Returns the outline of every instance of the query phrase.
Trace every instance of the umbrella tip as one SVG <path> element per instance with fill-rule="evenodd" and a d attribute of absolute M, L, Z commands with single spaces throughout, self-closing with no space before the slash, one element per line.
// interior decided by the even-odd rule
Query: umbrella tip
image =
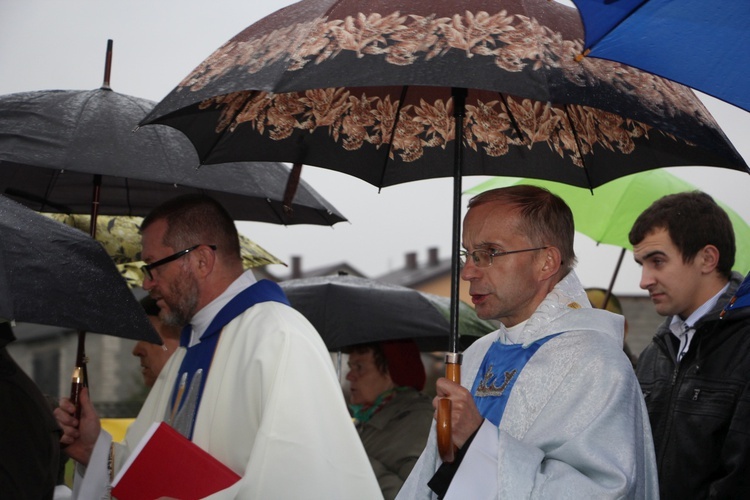
<path fill-rule="evenodd" d="M 111 90 L 110 83 L 111 66 L 113 47 L 113 40 L 109 39 L 107 43 L 106 55 L 105 60 L 105 68 L 104 79 L 101 89 Z"/>

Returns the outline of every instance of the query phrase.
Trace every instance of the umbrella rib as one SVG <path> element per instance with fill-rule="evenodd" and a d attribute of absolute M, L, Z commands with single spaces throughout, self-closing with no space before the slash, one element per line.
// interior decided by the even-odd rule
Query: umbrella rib
<path fill-rule="evenodd" d="M 575 141 L 577 149 L 577 153 L 581 161 L 582 166 L 586 179 L 588 188 L 593 196 L 593 188 L 584 156 L 580 141 L 580 139 L 572 119 L 571 120 L 569 105 L 565 104 L 564 106 L 566 118 L 567 118 L 573 134 Z"/>
<path fill-rule="evenodd" d="M 506 98 L 502 92 L 498 92 L 498 95 L 501 101 L 507 112 L 509 119 L 514 130 L 524 145 L 529 146 L 526 141 L 526 137 L 522 133 L 518 124 L 507 102 Z"/>
<path fill-rule="evenodd" d="M 133 204 L 131 198 L 130 179 L 126 177 L 124 178 L 125 188 L 125 194 L 127 207 L 127 216 L 133 216 Z"/>
<path fill-rule="evenodd" d="M 394 124 L 391 130 L 391 137 L 387 144 L 387 150 L 384 159 L 384 163 L 381 170 L 381 176 L 379 184 L 379 190 L 383 188 L 383 183 L 386 172 L 388 162 L 388 158 L 390 157 L 396 132 L 399 122 L 399 120 L 409 86 L 407 85 L 402 87 L 402 89 L 394 119 Z"/>
<path fill-rule="evenodd" d="M 199 152 L 199 167 L 205 164 L 206 159 L 210 156 L 218 144 L 231 129 L 231 126 L 228 125 L 222 129 L 220 133 L 216 134 L 216 138 L 206 152 L 205 156 L 201 156 Z M 236 118 L 242 111 L 255 94 L 261 91 L 253 90 L 248 93 L 248 97 L 244 101 L 241 106 L 236 107 L 231 119 L 228 123 L 235 123 Z"/>
<path fill-rule="evenodd" d="M 22 190 L 14 188 L 7 188 L 4 193 L 9 196 L 19 198 L 30 201 L 36 202 L 40 204 L 40 210 L 38 211 L 44 212 L 46 207 L 54 208 L 61 213 L 69 214 L 73 212 L 72 208 L 66 205 L 51 202 L 47 196 L 38 196 Z"/>
<path fill-rule="evenodd" d="M 616 30 L 621 25 L 632 16 L 646 4 L 649 0 L 642 0 L 638 6 L 629 13 L 623 17 L 613 26 L 604 33 L 596 40 L 591 42 L 591 44 L 585 48 L 592 49 L 596 45 L 604 38 Z"/>

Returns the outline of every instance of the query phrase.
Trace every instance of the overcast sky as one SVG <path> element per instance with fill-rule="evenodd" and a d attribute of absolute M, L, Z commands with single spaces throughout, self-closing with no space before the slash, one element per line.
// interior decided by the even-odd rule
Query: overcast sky
<path fill-rule="evenodd" d="M 292 2 L 288 0 L 106 0 L 3 0 L 0 4 L 0 94 L 47 89 L 90 90 L 102 85 L 107 39 L 115 40 L 110 87 L 120 93 L 160 101 L 178 82 L 225 41 L 260 18 Z M 294 255 L 303 255 L 303 267 L 312 268 L 346 261 L 372 278 L 403 266 L 406 252 L 417 252 L 420 260 L 426 259 L 428 248 L 439 247 L 441 256 L 450 256 L 452 181 L 447 179 L 420 181 L 379 190 L 355 177 L 314 167 L 303 167 L 303 177 L 351 221 L 330 228 L 315 226 L 281 227 L 263 223 L 239 222 L 240 231 L 286 262 Z M 701 167 L 682 167 L 669 170 L 726 203 L 746 220 L 750 219 L 749 175 L 724 169 Z M 598 246 L 578 232 L 576 248 L 579 258 L 578 273 L 586 286 L 608 287 L 620 250 L 608 245 Z M 701 96 L 739 152 L 750 164 L 750 113 L 706 96 Z M 615 293 L 638 293 L 639 270 L 628 253 L 615 286 Z M 464 190 L 487 178 L 465 177 Z M 280 266 L 274 266 L 273 271 L 284 272 Z"/>

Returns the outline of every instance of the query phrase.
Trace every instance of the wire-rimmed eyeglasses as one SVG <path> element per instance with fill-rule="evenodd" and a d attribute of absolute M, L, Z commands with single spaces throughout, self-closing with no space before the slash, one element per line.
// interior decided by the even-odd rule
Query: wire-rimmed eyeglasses
<path fill-rule="evenodd" d="M 494 258 L 512 254 L 546 249 L 550 247 L 548 245 L 539 247 L 508 251 L 504 251 L 481 249 L 476 250 L 472 252 L 463 251 L 459 252 L 459 258 L 461 267 L 465 266 L 470 255 L 474 266 L 481 268 L 485 268 L 491 266 Z"/>
<path fill-rule="evenodd" d="M 152 273 L 153 269 L 178 259 L 203 245 L 202 244 L 198 244 L 186 249 L 182 250 L 162 259 L 152 263 L 142 266 L 141 270 L 146 278 L 147 277 L 150 280 L 154 280 Z M 217 247 L 216 245 L 205 245 L 215 251 L 216 251 Z"/>

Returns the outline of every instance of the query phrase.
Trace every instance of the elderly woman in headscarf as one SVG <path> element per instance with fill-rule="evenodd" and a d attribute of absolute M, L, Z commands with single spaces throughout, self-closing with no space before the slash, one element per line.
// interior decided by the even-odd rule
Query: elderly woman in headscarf
<path fill-rule="evenodd" d="M 417 344 L 411 340 L 394 340 L 352 346 L 345 351 L 349 353 L 347 380 L 350 384 L 350 409 L 366 452 L 373 467 L 383 494 L 386 500 L 394 498 L 408 476 L 425 446 L 434 412 L 431 398 L 421 392 L 425 384 L 426 375 Z"/>

